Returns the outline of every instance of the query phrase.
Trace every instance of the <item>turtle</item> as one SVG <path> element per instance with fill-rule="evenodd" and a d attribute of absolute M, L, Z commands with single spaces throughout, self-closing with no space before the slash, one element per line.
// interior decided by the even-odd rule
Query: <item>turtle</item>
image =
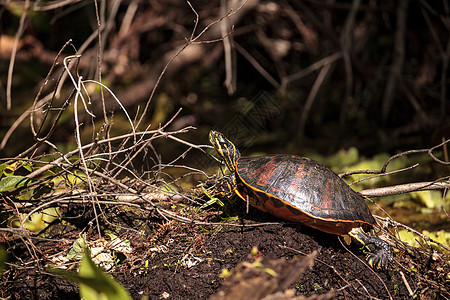
<path fill-rule="evenodd" d="M 366 260 L 373 269 L 386 269 L 393 256 L 391 249 L 388 243 L 378 237 L 375 233 L 374 228 L 377 224 L 363 197 L 352 189 L 335 173 L 327 167 L 311 159 L 294 155 L 283 154 L 254 157 L 241 157 L 240 153 L 236 146 L 221 133 L 211 129 L 209 136 L 209 140 L 231 173 L 220 178 L 214 183 L 213 192 L 216 196 L 229 197 L 235 195 L 262 211 L 288 221 L 300 223 L 327 233 L 337 235 L 348 235 L 366 252 Z"/>

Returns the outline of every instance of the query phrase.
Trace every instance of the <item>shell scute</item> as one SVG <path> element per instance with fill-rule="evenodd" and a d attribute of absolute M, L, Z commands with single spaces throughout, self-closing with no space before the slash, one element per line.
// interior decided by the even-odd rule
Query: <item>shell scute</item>
<path fill-rule="evenodd" d="M 259 157 L 243 157 L 238 160 L 236 167 L 236 172 L 241 183 L 236 189 L 241 189 L 241 194 L 249 196 L 250 204 L 262 210 L 284 219 L 303 223 L 324 231 L 341 234 L 363 224 L 376 225 L 375 221 L 362 196 L 354 191 L 340 178 L 332 171 L 319 163 L 309 159 L 291 155 L 272 155 Z"/>

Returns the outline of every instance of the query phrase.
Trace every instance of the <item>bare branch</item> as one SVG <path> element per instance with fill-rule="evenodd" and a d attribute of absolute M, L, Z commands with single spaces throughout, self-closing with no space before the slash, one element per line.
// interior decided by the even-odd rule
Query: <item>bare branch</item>
<path fill-rule="evenodd" d="M 450 182 L 448 179 L 447 181 L 425 182 L 411 183 L 392 186 L 365 190 L 359 192 L 361 195 L 369 197 L 381 197 L 385 196 L 402 194 L 416 191 L 431 190 L 441 190 L 450 188 Z"/>
<path fill-rule="evenodd" d="M 7 110 L 10 110 L 11 108 L 12 103 L 11 98 L 11 92 L 12 80 L 13 72 L 19 39 L 23 32 L 25 24 L 25 21 L 27 17 L 29 9 L 30 9 L 30 0 L 26 0 L 23 9 L 23 13 L 21 14 L 19 26 L 18 30 L 17 30 L 15 38 L 11 56 L 10 58 L 10 62 L 8 70 L 8 74 L 6 94 L 6 98 Z"/>

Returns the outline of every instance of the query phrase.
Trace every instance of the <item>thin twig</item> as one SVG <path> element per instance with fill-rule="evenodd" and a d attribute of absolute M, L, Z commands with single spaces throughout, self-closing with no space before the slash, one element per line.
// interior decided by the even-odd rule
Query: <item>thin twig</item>
<path fill-rule="evenodd" d="M 360 182 L 383 176 L 390 175 L 409 170 L 419 166 L 419 163 L 414 164 L 414 165 L 400 169 L 388 172 L 382 172 L 378 170 L 367 170 L 361 171 L 359 170 L 355 171 L 351 171 L 344 173 L 346 175 L 339 175 L 341 178 L 348 175 L 355 174 L 375 174 L 375 175 L 363 178 L 359 180 L 355 181 L 348 185 L 353 185 Z"/>
<path fill-rule="evenodd" d="M 353 88 L 353 72 L 351 60 L 352 36 L 353 36 L 354 24 L 357 12 L 358 12 L 361 0 L 353 0 L 351 8 L 348 14 L 340 37 L 340 41 L 345 69 L 346 82 L 344 98 L 342 103 L 340 115 L 340 123 L 343 124 L 344 123 L 346 114 L 348 109 L 349 103 L 348 103 L 351 97 Z"/>
<path fill-rule="evenodd" d="M 282 78 L 281 85 L 283 90 L 286 90 L 288 86 L 294 82 L 299 80 L 312 73 L 318 70 L 323 68 L 325 66 L 333 63 L 339 59 L 342 58 L 342 52 L 337 52 L 322 59 L 308 66 L 308 67 L 301 71 L 297 73 L 290 75 L 286 77 Z"/>
<path fill-rule="evenodd" d="M 224 19 L 220 24 L 221 33 L 223 37 L 224 54 L 225 62 L 225 70 L 226 76 L 224 84 L 227 89 L 229 95 L 235 94 L 236 86 L 236 69 L 234 57 L 234 52 L 231 45 L 232 43 L 232 37 L 228 33 L 229 28 L 228 19 Z M 221 11 L 222 15 L 225 15 L 229 1 L 223 0 L 221 2 Z"/>
<path fill-rule="evenodd" d="M 405 285 L 409 293 L 409 295 L 411 298 L 414 294 L 413 291 L 412 291 L 410 286 L 403 272 L 401 271 L 400 270 L 400 274 Z"/>
<path fill-rule="evenodd" d="M 235 44 L 233 44 L 235 48 L 240 54 L 246 58 L 249 63 L 262 75 L 274 88 L 279 89 L 281 88 L 281 84 L 277 81 L 270 75 L 268 71 L 265 70 L 253 56 L 236 42 L 233 43 Z"/>
<path fill-rule="evenodd" d="M 396 88 L 398 80 L 401 80 L 401 75 L 403 68 L 405 57 L 406 24 L 408 12 L 408 8 L 409 0 L 400 0 L 397 6 L 396 19 L 396 28 L 394 40 L 394 49 L 392 57 L 393 61 L 390 72 L 389 77 L 387 81 L 385 92 L 383 97 L 382 110 L 382 118 L 385 123 L 390 112 L 391 107 L 395 97 Z"/>
<path fill-rule="evenodd" d="M 26 175 L 27 178 L 33 178 L 49 170 L 54 167 L 59 165 L 62 161 L 75 155 L 79 153 L 79 148 L 74 150 L 70 151 L 63 156 L 65 157 L 61 157 L 53 161 L 48 163 L 47 165 L 36 170 L 31 173 Z M 129 138 L 133 136 L 133 132 L 128 134 L 126 134 L 105 139 L 93 142 L 85 145 L 80 148 L 83 150 L 88 149 L 95 146 L 119 140 L 123 140 L 125 138 Z M 157 129 L 152 131 L 136 132 L 136 136 L 148 135 L 152 135 L 159 132 Z M 166 135 L 181 133 L 185 132 L 187 129 L 182 129 L 177 131 L 171 132 L 165 132 Z"/>
<path fill-rule="evenodd" d="M 406 225 L 389 218 L 385 218 L 378 216 L 374 216 L 376 219 L 385 221 L 389 223 L 390 225 L 394 226 L 398 226 L 403 228 L 419 236 L 426 242 L 430 242 L 434 243 L 438 245 L 450 253 L 450 249 L 446 246 L 437 241 Z M 432 251 L 433 251 L 432 247 L 428 248 Z"/>
<path fill-rule="evenodd" d="M 337 271 L 337 270 L 334 266 L 327 263 L 322 260 L 315 258 L 315 262 L 316 261 L 326 266 L 332 270 L 338 277 L 346 283 L 346 286 L 352 287 L 358 294 L 360 294 L 365 297 L 369 297 L 371 299 L 378 299 L 368 294 L 364 294 L 359 291 L 349 282 L 345 279 L 341 273 Z M 302 251 L 283 245 L 278 245 L 278 247 L 292 251 L 296 253 L 300 253 L 300 254 L 305 256 L 309 255 Z"/>
<path fill-rule="evenodd" d="M 327 64 L 325 65 L 324 65 L 317 77 L 311 89 L 305 104 L 303 108 L 303 110 L 299 120 L 298 131 L 298 138 L 302 138 L 304 133 L 304 129 L 309 113 L 316 98 L 320 88 L 324 82 L 326 77 L 328 74 L 331 67 L 331 64 Z"/>
<path fill-rule="evenodd" d="M 384 282 L 380 277 L 366 262 L 362 260 L 358 257 L 345 246 L 341 239 L 341 237 L 338 237 L 338 239 L 340 242 L 340 243 L 347 251 L 349 253 L 358 260 L 364 265 L 365 265 L 367 269 L 371 271 L 379 280 L 383 285 L 388 295 L 391 300 L 393 299 L 391 294 L 390 294 L 389 290 Z"/>
<path fill-rule="evenodd" d="M 13 72 L 15 63 L 15 59 L 17 52 L 19 41 L 24 29 L 25 23 L 30 7 L 30 0 L 26 0 L 24 5 L 20 19 L 19 27 L 16 33 L 15 37 L 8 70 L 8 74 L 6 92 L 6 106 L 7 110 L 10 110 L 12 105 L 11 96 L 11 91 Z"/>
<path fill-rule="evenodd" d="M 187 2 L 193 12 L 196 16 L 196 19 L 194 27 L 189 38 L 186 42 L 169 60 L 164 66 L 163 69 L 157 79 L 144 108 L 138 121 L 136 127 L 140 125 L 146 115 L 151 102 L 158 87 L 168 68 L 171 64 L 185 49 L 198 40 L 214 25 L 221 22 L 224 19 L 229 17 L 233 15 L 237 12 L 243 7 L 244 7 L 248 0 L 244 0 L 236 9 L 232 9 L 225 15 L 207 25 L 201 32 L 195 35 L 199 21 L 199 16 L 198 14 L 190 2 L 188 0 Z"/>

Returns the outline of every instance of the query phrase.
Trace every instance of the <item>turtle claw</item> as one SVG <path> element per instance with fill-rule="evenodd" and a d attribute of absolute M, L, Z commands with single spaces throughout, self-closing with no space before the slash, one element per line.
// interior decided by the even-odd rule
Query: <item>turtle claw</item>
<path fill-rule="evenodd" d="M 389 245 L 386 241 L 382 240 L 376 236 L 373 232 L 366 233 L 360 228 L 355 228 L 349 233 L 358 243 L 362 245 L 363 250 L 366 255 L 366 260 L 371 267 L 375 269 L 386 269 L 390 261 L 392 261 L 393 256 L 392 251 Z"/>
<path fill-rule="evenodd" d="M 381 269 L 386 269 L 389 263 L 393 258 L 392 251 L 388 243 L 382 240 L 377 237 L 372 237 L 369 243 L 364 246 L 369 252 L 366 251 L 366 260 L 372 268 Z"/>
<path fill-rule="evenodd" d="M 388 262 L 393 258 L 389 258 L 383 251 L 379 251 L 378 253 L 370 253 L 370 252 L 366 254 L 366 260 L 367 262 L 372 268 L 385 270 L 387 268 Z"/>

